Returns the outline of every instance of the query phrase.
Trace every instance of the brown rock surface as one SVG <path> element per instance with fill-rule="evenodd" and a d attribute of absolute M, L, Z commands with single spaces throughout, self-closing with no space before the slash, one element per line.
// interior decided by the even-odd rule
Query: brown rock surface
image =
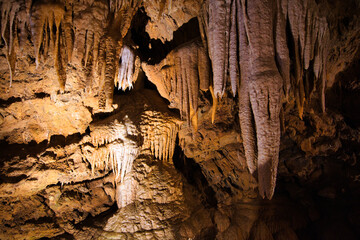
<path fill-rule="evenodd" d="M 1 0 L 0 85 L 0 239 L 273 239 L 358 239 L 360 235 L 359 215 L 360 185 L 360 116 L 358 105 L 360 101 L 359 57 L 360 27 L 358 1 L 297 0 L 255 1 L 231 0 L 182 1 L 112 0 Z"/>

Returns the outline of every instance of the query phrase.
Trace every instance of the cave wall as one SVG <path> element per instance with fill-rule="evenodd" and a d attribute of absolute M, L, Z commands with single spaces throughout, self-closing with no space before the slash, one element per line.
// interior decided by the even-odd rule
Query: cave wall
<path fill-rule="evenodd" d="M 360 156 L 359 112 L 360 86 L 358 78 L 360 30 L 359 6 L 358 2 L 281 0 L 274 1 L 216 0 L 201 1 L 141 0 L 2 0 L 1 4 L 0 107 L 0 170 L 1 238 L 11 239 L 237 239 L 357 239 L 360 235 L 359 229 L 360 171 L 358 160 Z"/>

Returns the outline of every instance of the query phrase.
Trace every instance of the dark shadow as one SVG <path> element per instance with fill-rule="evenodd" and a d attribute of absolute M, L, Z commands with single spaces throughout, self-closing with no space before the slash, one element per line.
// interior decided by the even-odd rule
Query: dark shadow
<path fill-rule="evenodd" d="M 181 172 L 188 182 L 190 184 L 197 188 L 201 194 L 201 200 L 203 204 L 207 207 L 217 207 L 217 201 L 214 190 L 210 187 L 208 182 L 205 177 L 199 164 L 194 161 L 194 159 L 188 158 L 186 157 L 181 148 L 178 144 L 178 138 L 177 140 L 174 152 L 173 161 L 174 165 L 177 170 Z"/>
<path fill-rule="evenodd" d="M 353 128 L 357 128 L 360 127 L 360 108 L 358 107 L 360 104 L 360 58 L 351 64 L 347 69 L 340 73 L 336 76 L 336 80 L 331 89 L 326 92 L 326 103 L 327 107 L 343 115 L 346 123 Z"/>
<path fill-rule="evenodd" d="M 126 37 L 131 39 L 127 40 L 133 43 L 139 47 L 136 50 L 137 55 L 139 56 L 142 62 L 146 62 L 150 64 L 156 64 L 166 57 L 169 52 L 182 44 L 190 41 L 200 37 L 200 33 L 199 26 L 197 18 L 193 18 L 183 25 L 173 33 L 173 40 L 169 41 L 165 41 L 165 43 L 158 39 L 151 39 L 149 35 L 145 29 L 147 24 L 150 19 L 145 12 L 144 8 L 140 8 L 137 12 L 133 18 L 132 24 L 129 33 L 131 35 Z"/>

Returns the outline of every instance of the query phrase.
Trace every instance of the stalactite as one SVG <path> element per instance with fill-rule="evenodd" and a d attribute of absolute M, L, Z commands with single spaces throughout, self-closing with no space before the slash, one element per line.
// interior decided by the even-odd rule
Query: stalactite
<path fill-rule="evenodd" d="M 60 6 L 60 7 L 55 9 L 54 12 L 55 28 L 56 33 L 54 49 L 54 63 L 57 74 L 60 90 L 62 92 L 64 92 L 66 80 L 66 73 L 64 68 L 63 67 L 61 55 L 60 50 L 60 25 L 63 19 L 64 13 L 64 8 Z M 51 21 L 50 21 L 49 25 L 52 26 Z"/>
<path fill-rule="evenodd" d="M 104 109 L 106 106 L 106 97 L 104 89 L 105 89 L 105 72 L 106 66 L 105 62 L 106 56 L 106 48 L 105 50 L 106 45 L 105 44 L 101 44 L 100 46 L 99 44 L 99 53 L 98 69 L 99 73 L 97 74 L 99 77 L 99 85 L 100 89 L 99 94 L 99 107 L 100 109 Z"/>
<path fill-rule="evenodd" d="M 137 136 L 139 132 L 137 130 L 130 119 L 126 115 L 122 121 L 117 120 L 107 119 L 90 125 L 91 135 L 90 133 L 91 141 L 95 148 L 87 146 L 83 147 L 86 153 L 88 147 L 91 154 L 89 155 L 84 154 L 87 159 L 90 163 L 93 174 L 95 169 L 103 169 L 101 170 L 109 169 L 113 170 L 118 180 L 122 181 L 126 173 L 131 171 L 133 161 L 135 160 L 139 153 L 139 147 L 135 141 L 131 140 L 130 136 Z"/>
<path fill-rule="evenodd" d="M 237 92 L 238 78 L 238 60 L 237 49 L 238 45 L 237 32 L 237 22 L 236 1 L 233 0 L 231 4 L 231 11 L 230 15 L 231 17 L 230 24 L 231 24 L 230 28 L 229 53 L 229 72 L 232 90 L 232 91 L 234 98 Z"/>
<path fill-rule="evenodd" d="M 216 97 L 212 86 L 209 86 L 209 89 L 212 96 L 213 104 L 211 110 L 211 119 L 212 125 L 215 121 L 216 111 L 218 103 L 218 101 L 217 97 Z"/>
<path fill-rule="evenodd" d="M 124 90 L 124 92 L 127 88 L 132 89 L 133 85 L 133 84 L 136 80 L 137 79 L 140 68 L 140 61 L 139 57 L 134 54 L 133 50 L 131 50 L 128 46 L 124 46 L 122 49 L 120 57 L 121 61 L 115 81 L 115 85 L 120 89 Z"/>
<path fill-rule="evenodd" d="M 190 123 L 190 115 L 189 110 L 190 112 L 190 106 L 191 102 L 188 85 L 190 86 L 187 72 L 190 67 L 190 63 L 188 60 L 188 54 L 190 53 L 187 48 L 182 48 L 179 55 L 181 55 L 181 66 L 180 71 L 181 69 L 180 75 L 180 79 L 177 79 L 177 81 L 180 81 L 181 85 L 181 91 L 183 95 L 182 111 L 182 115 L 186 120 L 189 125 Z"/>
<path fill-rule="evenodd" d="M 241 79 L 239 93 L 239 117 L 240 121 L 241 131 L 247 164 L 249 171 L 253 174 L 257 168 L 257 154 L 256 133 L 252 109 L 251 108 L 249 92 L 250 78 L 250 63 L 248 60 L 250 56 L 249 44 L 246 32 L 245 23 L 242 9 L 239 1 L 237 1 L 238 7 L 238 19 L 239 27 L 238 31 L 239 39 L 240 67 Z"/>
<path fill-rule="evenodd" d="M 97 78 L 98 60 L 99 49 L 100 37 L 98 33 L 94 33 L 93 49 L 93 53 L 92 70 L 92 75 L 96 80 Z"/>
<path fill-rule="evenodd" d="M 88 160 L 91 166 L 92 172 L 94 174 L 95 169 L 113 170 L 115 174 L 118 181 L 123 181 L 125 174 L 131 171 L 133 161 L 135 160 L 139 153 L 137 145 L 133 143 L 131 144 L 127 143 L 127 144 L 120 140 L 115 141 L 107 144 L 98 148 L 94 149 L 91 156 Z"/>
<path fill-rule="evenodd" d="M 208 45 L 209 54 L 212 61 L 214 91 L 215 97 L 222 97 L 224 93 L 226 85 L 226 77 L 228 65 L 228 57 L 229 31 L 228 31 L 230 24 L 229 18 L 230 14 L 230 0 L 209 0 L 208 14 L 209 14 L 207 31 Z"/>
<path fill-rule="evenodd" d="M 90 141 L 93 146 L 84 143 L 83 152 L 83 156 L 90 162 L 93 174 L 96 169 L 112 169 L 121 182 L 124 177 L 131 169 L 132 163 L 140 153 L 140 150 L 144 151 L 148 150 L 159 160 L 168 162 L 172 159 L 174 152 L 176 139 L 181 121 L 167 113 L 159 112 L 155 110 L 150 110 L 146 107 L 139 116 L 140 120 L 135 126 L 127 115 L 121 120 L 117 115 L 94 123 L 90 125 Z M 142 143 L 141 150 L 139 146 L 140 139 Z M 136 109 L 134 113 L 136 114 Z"/>
<path fill-rule="evenodd" d="M 74 54 L 73 57 L 72 61 L 73 63 L 75 59 L 74 58 L 76 55 L 76 59 L 77 59 L 81 62 L 83 58 L 84 60 L 86 42 L 86 30 L 81 30 L 83 31 L 77 30 L 75 34 L 74 48 L 75 56 Z"/>
<path fill-rule="evenodd" d="M 196 64 L 198 65 L 199 83 L 199 88 L 203 91 L 205 91 L 209 89 L 210 79 L 210 65 L 208 57 L 204 48 L 199 48 L 197 53 L 198 57 L 198 63 L 203 63 L 201 64 Z"/>
<path fill-rule="evenodd" d="M 139 0 L 110 0 L 110 7 L 111 11 L 116 12 L 122 10 L 120 9 L 130 8 L 134 8 L 138 6 L 140 2 Z"/>
<path fill-rule="evenodd" d="M 17 35 L 18 23 L 17 15 L 21 6 L 19 2 L 13 1 L 5 1 L 7 2 L 2 2 L 1 6 L 2 10 L 1 15 L 1 36 L 5 44 L 5 54 L 9 69 L 10 77 L 10 86 L 11 88 L 15 70 L 16 58 L 18 43 L 18 39 Z"/>
<path fill-rule="evenodd" d="M 287 10 L 288 6 L 287 0 L 278 0 L 277 3 L 277 14 L 276 19 L 275 36 L 275 40 L 276 58 L 278 65 L 279 71 L 283 79 L 284 93 L 287 100 L 290 93 L 290 61 L 289 50 L 287 45 L 286 30 L 286 22 Z"/>
<path fill-rule="evenodd" d="M 327 44 L 326 44 L 328 37 L 328 27 L 324 17 L 319 17 L 319 11 L 318 7 L 314 1 L 309 1 L 303 2 L 295 0 L 289 0 L 288 7 L 288 17 L 292 36 L 294 43 L 295 57 L 294 74 L 292 84 L 292 89 L 294 93 L 299 113 L 299 117 L 302 118 L 307 95 L 310 97 L 312 90 L 305 89 L 306 85 L 307 77 L 303 75 L 303 71 L 309 69 L 311 61 L 314 61 L 313 70 L 315 77 L 315 84 L 319 86 L 321 98 L 321 106 L 324 112 L 325 110 L 324 86 L 326 85 L 326 75 L 321 69 L 326 68 L 326 58 L 327 50 L 323 51 Z M 305 94 L 308 90 L 310 94 Z"/>
<path fill-rule="evenodd" d="M 66 80 L 66 74 L 65 70 L 63 66 L 62 59 L 60 52 L 60 25 L 62 25 L 65 13 L 64 5 L 59 3 L 54 3 L 44 2 L 40 1 L 35 3 L 32 7 L 31 12 L 31 25 L 32 37 L 34 45 L 35 51 L 36 66 L 38 67 L 40 62 L 40 50 L 42 46 L 45 49 L 44 54 L 46 57 L 47 52 L 49 37 L 50 39 L 50 45 L 53 49 L 54 57 L 54 65 L 56 70 L 60 91 L 64 91 Z M 54 32 L 53 27 L 55 24 L 55 37 L 53 36 Z M 45 35 L 45 40 L 43 39 L 43 35 Z"/>
<path fill-rule="evenodd" d="M 322 45 L 328 38 L 326 21 L 319 17 L 317 4 L 313 1 L 285 0 L 272 1 L 268 0 L 263 1 L 257 0 L 253 1 L 237 0 L 232 1 L 222 0 L 208 0 L 199 19 L 200 30 L 203 42 L 207 43 L 213 68 L 213 94 L 217 97 L 222 96 L 225 90 L 227 77 L 229 77 L 233 95 L 238 91 L 239 95 L 239 115 L 245 154 L 250 172 L 253 173 L 258 170 L 259 191 L 261 196 L 269 198 L 273 196 L 276 178 L 280 138 L 280 122 L 279 117 L 281 102 L 281 88 L 286 99 L 291 91 L 295 97 L 300 117 L 302 119 L 306 97 L 311 95 L 307 93 L 309 86 L 309 75 L 303 72 L 309 68 L 311 62 L 314 62 L 314 74 L 319 81 L 317 85 L 321 90 L 321 100 L 323 110 L 325 101 L 324 94 L 326 82 L 326 57 L 327 51 Z M 291 39 L 287 35 L 287 21 L 291 32 Z M 290 53 L 288 44 L 294 45 Z"/>
<path fill-rule="evenodd" d="M 84 66 L 87 67 L 87 63 L 89 58 L 89 54 L 92 47 L 94 43 L 93 42 L 94 38 L 93 40 L 93 36 L 94 34 L 92 32 L 88 31 L 86 33 L 86 46 L 84 62 Z"/>
<path fill-rule="evenodd" d="M 109 24 L 109 7 L 107 1 L 97 0 L 92 0 L 88 1 L 83 1 L 83 3 L 67 2 L 66 7 L 67 11 L 64 18 L 64 30 L 66 49 L 71 64 L 83 70 L 86 74 L 83 87 L 85 87 L 87 93 L 97 95 L 99 100 L 99 109 L 105 109 L 106 105 L 106 95 L 110 95 L 105 93 L 105 73 L 106 65 L 99 63 L 101 59 L 104 64 L 106 59 L 100 57 L 100 51 L 103 50 L 103 54 L 106 47 L 106 43 L 105 39 L 109 36 L 108 26 Z"/>
<path fill-rule="evenodd" d="M 151 111 L 147 110 L 142 114 L 141 118 L 140 127 L 142 135 L 144 139 L 143 149 L 150 149 L 151 152 L 157 159 L 168 162 L 172 159 L 174 152 L 176 139 L 179 128 L 180 122 L 175 118 L 168 116 L 156 111 Z"/>
<path fill-rule="evenodd" d="M 72 6 L 69 1 L 66 1 L 65 5 L 66 9 L 64 17 L 64 22 L 63 26 L 65 38 L 66 51 L 67 55 L 67 59 L 70 63 L 72 57 L 73 47 L 73 34 L 72 25 L 73 27 L 72 20 Z"/>
<path fill-rule="evenodd" d="M 208 90 L 210 79 L 209 80 L 210 72 L 209 61 L 204 48 L 199 40 L 195 40 L 179 47 L 170 52 L 166 58 L 157 65 L 153 66 L 144 63 L 143 68 L 150 81 L 151 81 L 158 87 L 159 93 L 170 101 L 171 107 L 180 109 L 182 119 L 186 119 L 188 124 L 192 123 L 192 125 L 196 130 L 197 122 L 198 98 L 200 89 L 204 91 Z"/>
<path fill-rule="evenodd" d="M 119 47 L 117 42 L 110 36 L 106 36 L 101 43 L 99 50 L 100 55 L 101 67 L 101 81 L 100 86 L 105 98 L 105 107 L 108 109 L 112 107 L 113 102 L 114 82 L 116 68 L 115 65 L 117 48 Z M 104 101 L 104 99 L 102 99 L 98 101 Z"/>
<path fill-rule="evenodd" d="M 160 6 L 159 10 L 158 19 L 160 18 L 164 11 L 164 10 L 167 0 L 160 0 Z"/>
<path fill-rule="evenodd" d="M 257 149 L 257 164 L 258 174 L 259 194 L 263 197 L 271 198 L 274 192 L 276 177 L 280 139 L 280 127 L 279 123 L 280 103 L 281 96 L 280 91 L 282 87 L 282 80 L 279 74 L 275 61 L 274 50 L 275 46 L 272 30 L 274 26 L 273 17 L 273 3 L 270 1 L 254 1 L 248 2 L 246 10 L 248 21 L 244 21 L 245 28 L 249 41 L 249 54 L 245 55 L 245 60 L 249 61 L 251 66 L 250 71 L 249 82 L 244 84 L 248 85 L 248 92 L 255 125 Z"/>
<path fill-rule="evenodd" d="M 88 57 L 92 46 L 93 50 L 92 74 L 95 79 L 99 78 L 98 82 L 99 90 L 99 108 L 102 109 L 109 110 L 113 109 L 113 98 L 114 84 L 117 84 L 124 79 L 119 79 L 119 72 L 119 61 L 118 57 L 121 51 L 123 39 L 127 33 L 130 27 L 131 21 L 137 9 L 139 2 L 138 0 L 132 1 L 110 1 L 110 5 L 111 19 L 102 35 L 98 33 L 103 31 L 104 27 L 101 27 L 101 22 L 96 18 L 97 25 L 89 29 L 81 29 L 78 41 L 81 43 L 75 44 L 75 49 L 77 49 L 81 59 L 85 58 L 84 63 L 85 67 L 88 62 Z M 80 23 L 85 19 L 93 17 L 92 11 L 106 11 L 103 6 L 98 4 L 97 9 L 93 7 L 86 10 L 84 14 L 87 14 L 87 17 L 79 16 L 77 21 Z M 135 59 L 135 69 L 133 76 L 135 77 L 139 70 L 140 61 Z"/>

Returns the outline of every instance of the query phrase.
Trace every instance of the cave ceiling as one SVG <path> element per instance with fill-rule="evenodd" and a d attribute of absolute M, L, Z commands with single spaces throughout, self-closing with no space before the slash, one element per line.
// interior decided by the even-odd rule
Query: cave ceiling
<path fill-rule="evenodd" d="M 360 235 L 360 209 L 356 203 L 360 200 L 360 79 L 360 2 L 353 0 L 344 2 L 337 0 L 154 0 L 1 0 L 0 111 L 0 239 L 314 239 L 357 239 Z"/>

